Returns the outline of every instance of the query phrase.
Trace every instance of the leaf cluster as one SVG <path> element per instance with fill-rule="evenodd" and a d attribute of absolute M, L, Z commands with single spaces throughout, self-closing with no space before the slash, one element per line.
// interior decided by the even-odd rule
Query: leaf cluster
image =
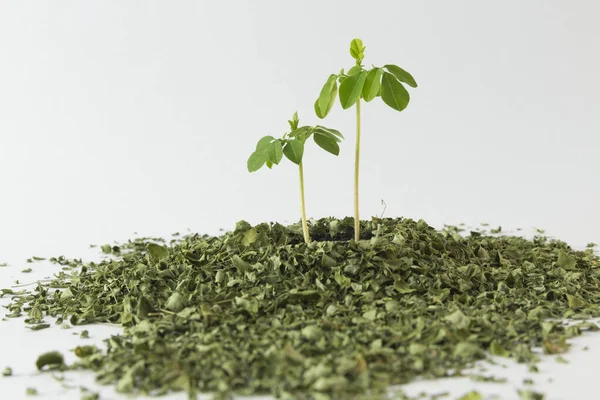
<path fill-rule="evenodd" d="M 320 126 L 299 126 L 299 121 L 297 113 L 294 113 L 292 119 L 288 121 L 291 129 L 290 132 L 285 133 L 282 138 L 275 138 L 272 136 L 265 136 L 258 141 L 255 151 L 249 157 L 247 163 L 248 172 L 255 172 L 265 165 L 269 168 L 279 164 L 284 156 L 292 162 L 297 165 L 302 162 L 305 145 L 308 139 L 312 136 L 316 144 L 324 150 L 335 155 L 339 155 L 339 142 L 343 139 L 343 135 L 337 130 Z"/>
<path fill-rule="evenodd" d="M 355 39 L 351 42 L 350 53 L 356 61 L 356 65 L 350 68 L 346 74 L 343 69 L 337 74 L 331 74 L 322 88 L 318 98 L 313 106 L 317 116 L 322 119 L 326 117 L 332 108 L 338 95 L 342 108 L 347 109 L 351 107 L 361 98 L 368 102 L 380 96 L 384 103 L 398 111 L 404 110 L 409 104 L 410 96 L 404 85 L 405 84 L 416 89 L 417 83 L 410 73 L 395 64 L 386 64 L 381 67 L 374 66 L 369 70 L 362 65 L 365 47 L 359 39 Z"/>

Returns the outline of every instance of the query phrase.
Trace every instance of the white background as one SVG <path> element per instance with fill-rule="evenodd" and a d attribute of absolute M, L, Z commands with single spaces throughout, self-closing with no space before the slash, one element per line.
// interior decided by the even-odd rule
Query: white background
<path fill-rule="evenodd" d="M 367 47 L 365 65 L 395 63 L 411 72 L 419 84 L 407 109 L 400 114 L 376 100 L 364 106 L 361 185 L 362 217 L 380 214 L 382 198 L 387 204 L 386 216 L 421 217 L 433 225 L 487 222 L 507 228 L 539 228 L 578 247 L 600 240 L 599 131 L 600 3 L 593 1 L 374 1 L 98 1 L 0 1 L 0 262 L 10 262 L 11 268 L 0 272 L 0 287 L 11 285 L 29 255 L 83 256 L 89 244 L 125 240 L 135 233 L 164 236 L 176 231 L 210 233 L 232 228 L 237 220 L 295 222 L 299 217 L 297 171 L 291 163 L 249 175 L 244 164 L 260 136 L 282 134 L 292 113 L 298 110 L 302 124 L 319 124 L 311 107 L 328 75 L 353 65 L 348 49 L 351 38 L 361 37 Z M 314 146 L 306 149 L 305 166 L 308 214 L 313 218 L 352 214 L 354 111 L 342 111 L 338 102 L 324 124 L 342 131 L 347 138 L 337 159 Z M 14 336 L 24 332 L 19 320 L 0 326 L 0 363 L 14 364 L 16 359 L 34 358 L 25 340 L 18 353 L 6 353 Z M 560 370 L 597 369 L 595 364 L 569 364 Z M 10 385 L 14 399 L 24 394 L 24 386 Z M 568 400 L 557 379 L 553 392 Z M 0 380 L 0 388 L 18 380 Z M 588 390 L 568 383 L 572 390 Z M 33 332 L 38 339 L 47 333 Z"/>

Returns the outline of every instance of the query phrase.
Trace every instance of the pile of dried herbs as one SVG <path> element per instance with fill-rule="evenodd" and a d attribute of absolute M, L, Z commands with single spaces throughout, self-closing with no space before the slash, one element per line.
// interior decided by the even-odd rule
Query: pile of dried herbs
<path fill-rule="evenodd" d="M 74 267 L 47 284 L 39 284 L 33 293 L 14 298 L 11 310 L 14 315 L 27 311 L 29 323 L 41 323 L 44 316 L 54 316 L 77 325 L 100 322 L 123 323 L 124 334 L 107 339 L 107 352 L 90 345 L 75 349 L 80 361 L 71 368 L 94 369 L 100 382 L 116 384 L 119 391 L 157 394 L 175 390 L 216 393 L 218 397 L 236 394 L 269 393 L 286 399 L 375 398 L 391 384 L 405 383 L 417 377 L 441 377 L 460 373 L 461 369 L 489 354 L 514 357 L 521 362 L 535 363 L 536 358 L 531 348 L 541 346 L 547 354 L 568 351 L 567 338 L 596 326 L 588 323 L 566 326 L 560 320 L 567 318 L 580 319 L 600 316 L 600 260 L 591 250 L 573 251 L 567 244 L 541 236 L 530 239 L 510 236 L 488 235 L 476 232 L 463 236 L 456 227 L 438 231 L 423 222 L 406 219 L 377 219 L 362 223 L 361 241 L 353 241 L 353 219 L 320 219 L 311 226 L 312 243 L 304 243 L 300 225 L 261 224 L 254 227 L 245 222 L 238 223 L 235 230 L 218 237 L 191 235 L 164 242 L 138 239 L 119 246 L 104 246 L 102 250 L 115 255 L 97 264 L 59 258 L 53 261 Z"/>

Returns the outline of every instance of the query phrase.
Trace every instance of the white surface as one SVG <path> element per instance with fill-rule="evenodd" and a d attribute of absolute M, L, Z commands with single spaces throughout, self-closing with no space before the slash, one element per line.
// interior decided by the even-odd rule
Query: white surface
<path fill-rule="evenodd" d="M 387 202 L 386 216 L 423 218 L 438 228 L 443 223 L 487 223 L 512 227 L 540 227 L 578 247 L 600 240 L 599 156 L 600 56 L 598 51 L 600 3 L 593 1 L 427 1 L 226 1 L 212 2 L 112 1 L 94 2 L 68 1 L 40 2 L 0 2 L 0 261 L 12 263 L 11 273 L 0 269 L 0 288 L 13 284 L 12 272 L 21 270 L 25 259 L 33 255 L 81 256 L 89 244 L 128 239 L 134 233 L 164 236 L 176 231 L 215 233 L 243 218 L 252 223 L 268 220 L 293 221 L 299 218 L 296 170 L 288 163 L 271 171 L 263 170 L 251 175 L 245 171 L 246 160 L 260 136 L 282 134 L 292 113 L 298 109 L 302 124 L 319 123 L 311 108 L 328 74 L 353 65 L 347 49 L 351 38 L 362 37 L 367 47 L 366 64 L 396 63 L 413 73 L 420 86 L 411 91 L 411 105 L 400 114 L 375 101 L 363 107 L 361 210 L 364 218 L 381 213 L 380 199 Z M 324 124 L 341 130 L 347 138 L 339 158 L 309 148 L 305 158 L 308 214 L 314 218 L 352 214 L 353 111 L 342 111 L 338 103 Z M 23 367 L 14 379 L 0 381 L 12 398 L 20 398 L 27 383 L 41 388 L 45 378 L 32 376 L 31 361 L 40 349 L 68 345 L 54 342 L 51 335 L 72 337 L 69 331 L 26 333 L 19 320 L 0 325 L 0 362 Z M 539 386 L 555 399 L 596 399 L 594 381 L 584 376 L 599 367 L 598 354 L 593 345 L 588 353 L 574 353 L 571 365 L 548 365 L 558 370 L 553 384 Z"/>

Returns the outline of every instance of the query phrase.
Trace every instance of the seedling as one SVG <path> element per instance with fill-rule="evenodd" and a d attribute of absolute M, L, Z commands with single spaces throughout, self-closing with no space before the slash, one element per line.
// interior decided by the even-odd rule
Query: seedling
<path fill-rule="evenodd" d="M 345 74 L 343 69 L 337 74 L 331 74 L 322 89 L 319 96 L 314 105 L 316 115 L 321 119 L 325 118 L 332 108 L 338 93 L 338 81 L 339 83 L 339 97 L 342 108 L 347 109 L 356 104 L 356 137 L 354 183 L 354 217 L 355 241 L 360 239 L 359 196 L 359 173 L 361 122 L 360 98 L 368 102 L 380 96 L 384 103 L 398 111 L 404 110 L 408 105 L 410 97 L 408 92 L 403 85 L 404 83 L 416 89 L 417 83 L 411 74 L 396 65 L 386 64 L 381 67 L 374 66 L 369 70 L 364 68 L 363 63 L 365 47 L 360 39 L 353 39 L 350 45 L 350 53 L 357 63 Z"/>
<path fill-rule="evenodd" d="M 339 131 L 321 126 L 305 126 L 299 127 L 299 119 L 297 113 L 294 113 L 292 119 L 288 120 L 291 130 L 289 133 L 285 133 L 282 138 L 277 139 L 272 136 L 266 136 L 260 139 L 256 145 L 256 149 L 249 157 L 247 163 L 248 172 L 255 172 L 265 165 L 270 169 L 274 165 L 278 165 L 284 156 L 299 167 L 300 194 L 301 200 L 302 225 L 304 238 L 306 243 L 310 242 L 306 213 L 304 183 L 303 160 L 304 149 L 307 139 L 313 136 L 315 143 L 323 149 L 332 154 L 339 155 L 339 143 L 343 137 Z"/>

